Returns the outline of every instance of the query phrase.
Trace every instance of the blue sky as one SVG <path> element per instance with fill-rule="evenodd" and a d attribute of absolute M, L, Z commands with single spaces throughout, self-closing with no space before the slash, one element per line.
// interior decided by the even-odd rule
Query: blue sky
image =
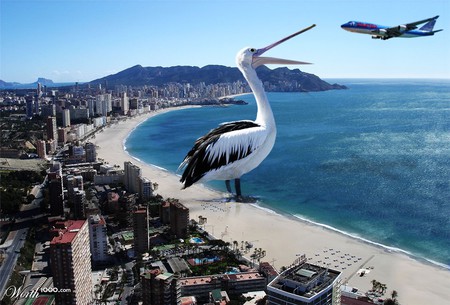
<path fill-rule="evenodd" d="M 238 0 L 162 0 L 158 1 L 130 0 L 0 0 L 0 41 L 1 45 L 0 80 L 27 83 L 36 81 L 38 77 L 45 77 L 57 82 L 90 81 L 122 70 L 137 64 L 144 66 L 170 66 L 179 65 L 204 66 L 210 63 L 235 67 L 235 54 L 245 46 L 262 47 L 298 30 L 315 23 L 317 27 L 265 53 L 269 56 L 312 62 L 311 66 L 298 66 L 302 71 L 313 73 L 323 78 L 450 78 L 450 0 L 395 1 L 319 0 Z M 374 40 L 368 35 L 350 33 L 341 29 L 340 25 L 350 20 L 357 20 L 393 26 L 426 18 L 439 15 L 435 28 L 445 30 L 431 37 L 408 39 Z"/>

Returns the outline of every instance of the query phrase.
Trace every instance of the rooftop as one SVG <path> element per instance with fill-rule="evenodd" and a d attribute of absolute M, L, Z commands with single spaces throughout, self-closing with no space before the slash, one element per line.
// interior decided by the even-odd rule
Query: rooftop
<path fill-rule="evenodd" d="M 104 217 L 100 215 L 96 214 L 94 215 L 90 215 L 90 224 L 94 226 L 96 225 L 101 226 L 106 225 L 106 223 Z"/>
<path fill-rule="evenodd" d="M 280 275 L 269 284 L 270 287 L 293 294 L 309 298 L 315 295 L 329 286 L 342 274 L 338 271 L 307 263 L 301 263 L 288 269 Z"/>
<path fill-rule="evenodd" d="M 51 244 L 62 244 L 71 243 L 75 237 L 78 232 L 82 227 L 85 223 L 85 220 L 70 220 L 62 223 L 58 223 L 58 226 L 63 225 L 62 228 L 57 229 L 57 231 L 59 235 L 53 238 L 51 242 Z"/>
<path fill-rule="evenodd" d="M 223 278 L 228 279 L 232 281 L 244 281 L 264 279 L 264 277 L 257 272 L 243 272 L 245 273 L 229 274 L 218 275 L 204 276 L 191 277 L 181 278 L 180 282 L 182 286 L 203 285 L 219 280 L 219 278 Z"/>

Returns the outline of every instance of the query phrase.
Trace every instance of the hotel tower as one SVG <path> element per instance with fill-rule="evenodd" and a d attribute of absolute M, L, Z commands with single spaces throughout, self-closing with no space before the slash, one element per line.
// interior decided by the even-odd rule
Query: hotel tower
<path fill-rule="evenodd" d="M 73 304 L 84 305 L 91 304 L 93 300 L 92 295 L 91 264 L 91 258 L 88 221 L 84 220 L 69 221 L 56 223 L 55 227 L 52 231 L 55 235 L 50 244 L 50 265 L 52 270 L 54 286 L 60 290 L 63 289 L 71 292 L 59 292 L 55 294 L 56 304 Z"/>

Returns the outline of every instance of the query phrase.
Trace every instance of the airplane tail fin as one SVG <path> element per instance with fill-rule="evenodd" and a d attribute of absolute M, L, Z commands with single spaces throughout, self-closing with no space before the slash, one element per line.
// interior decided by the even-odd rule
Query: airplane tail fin
<path fill-rule="evenodd" d="M 424 31 L 428 31 L 429 32 L 433 31 L 434 25 L 435 27 L 436 19 L 434 19 L 428 22 L 423 26 L 418 30 Z"/>

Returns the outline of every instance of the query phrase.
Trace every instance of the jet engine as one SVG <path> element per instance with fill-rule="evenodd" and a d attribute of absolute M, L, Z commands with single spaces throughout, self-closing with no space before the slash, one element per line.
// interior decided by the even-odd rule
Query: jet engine
<path fill-rule="evenodd" d="M 407 31 L 407 26 L 403 25 L 399 25 L 398 27 L 398 31 L 400 32 L 404 32 Z"/>

